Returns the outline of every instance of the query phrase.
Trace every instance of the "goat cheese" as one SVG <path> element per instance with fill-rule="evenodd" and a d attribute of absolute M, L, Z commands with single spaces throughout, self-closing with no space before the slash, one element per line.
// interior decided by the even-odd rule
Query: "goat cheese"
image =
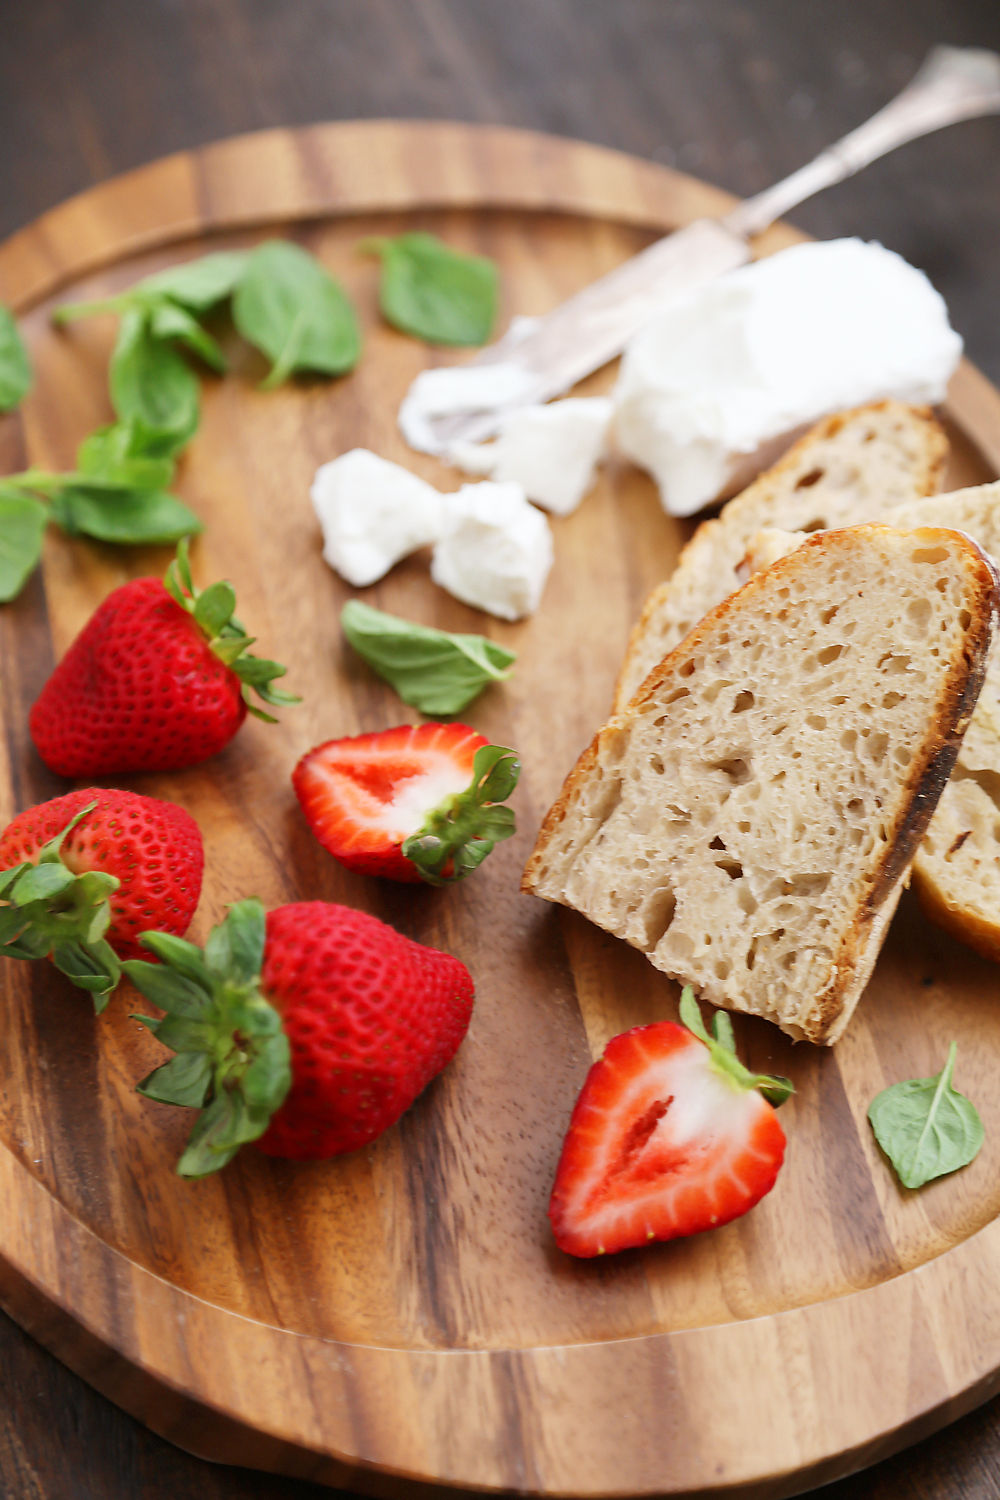
<path fill-rule="evenodd" d="M 381 578 L 398 560 L 421 547 L 436 542 L 444 531 L 446 497 L 409 471 L 359 447 L 318 468 L 311 490 L 312 501 L 324 535 L 323 558 L 350 583 L 361 588 Z"/>
<path fill-rule="evenodd" d="M 962 340 L 950 327 L 944 302 L 923 273 L 877 243 L 846 239 L 798 245 L 726 275 L 677 301 L 634 337 L 625 353 L 615 397 L 615 435 L 620 449 L 655 475 L 667 514 L 690 515 L 748 480 L 765 459 L 768 446 L 830 412 L 888 397 L 919 404 L 940 402 L 961 353 Z"/>
<path fill-rule="evenodd" d="M 485 473 L 498 482 L 517 482 L 523 487 L 528 499 L 561 516 L 573 512 L 594 482 L 597 465 L 604 453 L 612 408 L 610 398 L 567 398 L 548 405 L 536 405 L 511 412 L 504 417 L 497 442 L 489 444 L 454 442 L 446 452 L 449 460 L 471 473 Z"/>
<path fill-rule="evenodd" d="M 520 484 L 486 482 L 462 486 L 457 494 L 446 496 L 445 531 L 434 549 L 431 567 L 432 579 L 462 601 L 507 620 L 514 620 L 535 611 L 553 560 L 553 546 L 549 524 L 543 513 L 529 504 Z"/>

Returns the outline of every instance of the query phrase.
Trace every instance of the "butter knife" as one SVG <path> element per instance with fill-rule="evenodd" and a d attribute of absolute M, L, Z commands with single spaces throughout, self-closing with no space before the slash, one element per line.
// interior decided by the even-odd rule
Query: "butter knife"
<path fill-rule="evenodd" d="M 442 452 L 455 440 L 480 441 L 495 434 L 506 411 L 553 399 L 622 352 L 630 337 L 674 299 L 751 260 L 748 240 L 811 195 L 848 177 L 901 144 L 957 121 L 1000 111 L 1000 56 L 988 50 L 940 46 L 933 49 L 910 83 L 877 114 L 782 181 L 742 203 L 719 220 L 698 220 L 659 240 L 552 310 L 525 333 L 516 324 L 503 339 L 481 351 L 465 368 L 502 365 L 516 399 L 487 409 L 432 416 L 425 423 L 427 451 Z"/>

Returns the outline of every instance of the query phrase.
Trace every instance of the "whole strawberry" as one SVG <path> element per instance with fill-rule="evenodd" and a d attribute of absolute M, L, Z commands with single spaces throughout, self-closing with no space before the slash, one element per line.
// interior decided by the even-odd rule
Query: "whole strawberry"
<path fill-rule="evenodd" d="M 119 957 L 132 958 L 141 953 L 138 936 L 153 927 L 178 936 L 186 932 L 200 897 L 204 860 L 201 834 L 192 816 L 174 804 L 120 790 L 93 788 L 74 792 L 22 812 L 0 835 L 0 914 L 0 955 L 28 959 L 48 957 L 77 985 L 90 991 L 99 1012 L 120 978 Z"/>
<path fill-rule="evenodd" d="M 392 1125 L 455 1053 L 469 1025 L 474 995 L 472 978 L 460 960 L 407 939 L 368 914 L 318 901 L 286 905 L 265 916 L 261 903 L 253 898 L 236 903 L 201 951 L 188 942 L 159 933 L 145 934 L 144 944 L 167 968 L 130 960 L 122 966 L 139 990 L 168 1014 L 161 1020 L 142 1019 L 177 1056 L 144 1079 L 138 1091 L 158 1101 L 204 1109 L 177 1168 L 182 1176 L 202 1177 L 224 1166 L 244 1142 L 255 1141 L 267 1154 L 296 1159 L 326 1158 L 363 1147 Z"/>
<path fill-rule="evenodd" d="M 266 703 L 276 705 L 298 701 L 270 686 L 286 669 L 278 664 L 244 654 L 253 641 L 234 617 L 235 595 L 228 582 L 218 582 L 199 594 L 191 579 L 186 542 L 182 542 L 164 580 L 142 578 L 121 586 L 106 598 L 50 677 L 28 718 L 32 738 L 45 764 L 59 775 L 77 778 L 180 769 L 196 764 L 224 749 L 240 727 L 248 711 L 272 723 L 273 719 L 250 702 L 251 688 Z"/>

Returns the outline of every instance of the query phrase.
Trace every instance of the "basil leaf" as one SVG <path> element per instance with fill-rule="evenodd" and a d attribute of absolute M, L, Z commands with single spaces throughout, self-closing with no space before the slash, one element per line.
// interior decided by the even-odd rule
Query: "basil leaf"
<path fill-rule="evenodd" d="M 142 279 L 132 291 L 137 294 L 160 293 L 187 309 L 196 312 L 206 311 L 231 295 L 243 273 L 249 257 L 247 252 L 227 251 L 212 253 L 202 257 L 164 270 Z"/>
<path fill-rule="evenodd" d="M 5 489 L 0 484 L 0 602 L 8 602 L 17 596 L 29 576 L 40 560 L 43 534 L 47 519 L 47 508 L 33 497 Z"/>
<path fill-rule="evenodd" d="M 382 612 L 356 600 L 344 605 L 340 623 L 350 644 L 378 674 L 392 685 L 403 700 L 429 716 L 455 714 L 471 702 L 488 683 L 509 678 L 516 654 L 482 636 L 455 634 L 423 626 Z"/>
<path fill-rule="evenodd" d="M 74 480 L 69 475 L 70 481 L 52 500 L 52 518 L 70 535 L 84 534 L 100 541 L 122 544 L 158 544 L 176 541 L 202 529 L 201 523 L 191 510 L 173 495 L 161 491 L 107 487 Z"/>
<path fill-rule="evenodd" d="M 979 1115 L 972 1103 L 953 1088 L 951 1083 L 958 1043 L 952 1042 L 945 1067 L 936 1077 L 905 1081 L 892 1085 L 877 1096 L 869 1108 L 868 1116 L 879 1144 L 890 1160 L 904 1186 L 914 1189 L 972 1162 L 983 1142 L 984 1132 Z"/>
<path fill-rule="evenodd" d="M 161 302 L 154 303 L 149 309 L 149 326 L 152 336 L 157 339 L 176 339 L 218 373 L 223 373 L 228 366 L 220 345 L 201 325 L 188 310 L 165 297 Z"/>
<path fill-rule="evenodd" d="M 275 240 L 263 243 L 251 255 L 233 296 L 233 319 L 239 332 L 273 361 L 272 369 L 261 389 L 272 389 L 297 370 L 311 370 L 333 375 L 349 371 L 360 357 L 361 337 L 353 309 L 342 289 L 313 257 L 293 243 Z"/>
<path fill-rule="evenodd" d="M 196 377 L 171 344 L 152 336 L 146 312 L 133 308 L 123 313 L 116 344 L 110 363 L 109 380 L 112 404 L 120 420 L 135 419 L 171 443 L 173 452 L 184 446 L 197 428 L 199 419 L 199 385 Z"/>
<path fill-rule="evenodd" d="M 145 450 L 147 429 L 142 427 L 134 419 L 100 428 L 83 440 L 77 452 L 77 473 L 91 481 L 139 489 L 165 489 L 172 481 L 175 467 L 172 458 L 150 456 Z"/>
<path fill-rule="evenodd" d="M 0 412 L 15 408 L 31 386 L 32 374 L 27 352 L 19 333 L 15 320 L 7 308 L 0 304 Z"/>
<path fill-rule="evenodd" d="M 488 340 L 497 315 L 499 280 L 496 265 L 486 258 L 457 253 L 432 234 L 413 232 L 391 239 L 371 239 L 362 242 L 361 249 L 380 255 L 382 262 L 379 296 L 381 312 L 389 323 L 407 333 L 431 343 L 455 345 L 482 345 Z"/>

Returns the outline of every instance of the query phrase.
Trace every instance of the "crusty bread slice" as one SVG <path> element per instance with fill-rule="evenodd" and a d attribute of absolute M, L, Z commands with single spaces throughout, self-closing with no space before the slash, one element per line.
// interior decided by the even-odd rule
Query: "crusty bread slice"
<path fill-rule="evenodd" d="M 913 855 L 948 776 L 981 685 L 997 613 L 997 577 L 988 559 L 971 539 L 955 531 L 866 526 L 816 535 L 715 608 L 648 677 L 628 708 L 599 731 L 547 816 L 521 888 L 570 906 L 645 952 L 656 967 L 696 987 L 711 1003 L 769 1017 L 791 1035 L 830 1044 L 841 1034 L 868 978 Z"/>
<path fill-rule="evenodd" d="M 824 419 L 794 445 L 780 462 L 724 507 L 717 519 L 703 523 L 683 551 L 673 575 L 651 593 L 631 636 L 615 692 L 614 712 L 621 711 L 656 664 L 683 639 L 704 615 L 744 581 L 737 572 L 750 538 L 763 527 L 779 527 L 792 531 L 810 531 L 881 520 L 890 507 L 937 492 L 949 445 L 931 411 L 885 401 Z"/>
<path fill-rule="evenodd" d="M 914 859 L 912 878 L 915 892 L 929 918 L 988 958 L 1000 962 L 1000 643 L 991 651 L 982 690 L 950 778 Z M 945 526 L 965 530 L 989 555 L 1000 559 L 1000 482 L 924 499 L 892 509 L 885 520 L 896 527 Z M 765 529 L 749 542 L 746 566 L 755 573 L 805 543 L 805 534 Z"/>

